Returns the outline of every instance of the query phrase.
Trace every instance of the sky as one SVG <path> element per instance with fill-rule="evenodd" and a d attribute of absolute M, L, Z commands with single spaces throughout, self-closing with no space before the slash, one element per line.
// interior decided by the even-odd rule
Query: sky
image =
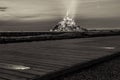
<path fill-rule="evenodd" d="M 120 28 L 120 22 L 119 24 L 120 18 L 120 0 L 0 0 L 0 31 L 18 30 L 38 30 L 42 31 L 43 30 L 47 30 L 53 25 L 54 25 L 65 16 L 67 11 L 69 10 L 70 15 L 74 16 L 74 18 L 78 24 L 80 24 L 86 27 L 91 28 L 96 28 L 94 27 L 101 28 L 102 25 L 102 28 Z"/>

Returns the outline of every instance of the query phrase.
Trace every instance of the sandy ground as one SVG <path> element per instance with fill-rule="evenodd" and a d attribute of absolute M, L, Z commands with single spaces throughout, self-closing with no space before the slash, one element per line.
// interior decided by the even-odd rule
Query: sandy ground
<path fill-rule="evenodd" d="M 48 73 L 52 75 L 51 72 L 55 72 L 75 65 L 76 64 L 80 64 L 83 62 L 91 61 L 92 60 L 97 59 L 104 56 L 111 55 L 117 52 L 120 52 L 120 36 L 108 36 L 110 37 L 106 37 L 86 38 L 76 39 L 60 40 L 48 41 L 32 42 L 8 44 L 1 44 L 0 47 L 0 64 L 1 62 L 0 69 L 0 80 L 1 78 L 5 78 L 4 80 L 8 79 L 15 80 L 26 80 L 26 76 L 24 79 L 24 73 L 30 74 L 34 74 L 32 76 L 28 74 L 27 78 L 30 78 L 28 77 L 33 78 L 37 75 L 42 76 L 45 74 L 49 74 Z M 120 62 L 119 58 L 111 61 L 96 65 L 90 68 L 85 69 L 81 71 L 77 71 L 76 73 L 71 74 L 61 77 L 54 79 L 57 80 L 101 80 L 120 80 L 119 77 L 120 73 L 120 68 L 119 66 Z M 20 73 L 22 79 L 18 76 L 19 74 L 14 71 L 14 70 L 18 71 L 15 67 L 13 71 L 12 69 L 14 68 L 8 66 L 10 66 L 10 64 L 14 66 L 17 65 L 17 66 L 20 65 L 32 68 L 29 70 L 22 70 Z M 9 74 L 7 69 L 11 69 L 12 70 L 10 73 Z M 12 71 L 12 75 L 11 74 Z M 3 74 L 4 72 L 4 76 Z"/>
<path fill-rule="evenodd" d="M 107 61 L 103 63 L 95 65 L 89 68 L 85 69 L 81 71 L 76 72 L 71 74 L 67 74 L 66 76 L 62 76 L 58 78 L 54 79 L 55 80 L 120 80 L 120 56 L 116 58 L 109 61 Z"/>

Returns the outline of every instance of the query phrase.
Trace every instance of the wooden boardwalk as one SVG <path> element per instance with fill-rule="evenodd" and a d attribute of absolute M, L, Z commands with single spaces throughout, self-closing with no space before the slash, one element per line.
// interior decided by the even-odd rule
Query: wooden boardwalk
<path fill-rule="evenodd" d="M 90 66 L 90 65 L 114 56 L 119 55 L 120 49 L 120 36 L 110 36 L 112 37 L 107 37 L 91 38 L 73 39 L 63 40 L 47 41 L 33 42 L 23 43 L 5 44 L 0 44 L 0 80 L 48 80 L 53 77 L 55 77 L 61 74 L 68 73 L 75 70 L 84 68 L 85 67 Z"/>

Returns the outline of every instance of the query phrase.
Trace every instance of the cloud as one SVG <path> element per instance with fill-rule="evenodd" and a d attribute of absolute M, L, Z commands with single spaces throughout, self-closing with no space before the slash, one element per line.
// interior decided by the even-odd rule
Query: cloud
<path fill-rule="evenodd" d="M 0 11 L 4 11 L 2 12 L 6 11 L 7 7 L 0 7 Z"/>
<path fill-rule="evenodd" d="M 28 21 L 33 20 L 41 20 L 54 19 L 56 18 L 65 16 L 66 10 L 70 4 L 70 0 L 0 0 L 0 5 L 3 6 L 9 7 L 8 8 L 7 10 L 3 9 L 3 12 L 0 12 L 0 20 L 24 20 Z M 76 12 L 76 16 L 81 17 L 89 18 L 93 18 L 110 17 L 120 17 L 120 9 L 119 11 L 120 6 L 119 3 L 120 5 L 120 0 L 75 0 L 73 1 L 77 1 L 77 6 L 71 6 L 73 7 L 77 7 L 75 8 L 71 8 L 72 10 L 72 12 Z"/>

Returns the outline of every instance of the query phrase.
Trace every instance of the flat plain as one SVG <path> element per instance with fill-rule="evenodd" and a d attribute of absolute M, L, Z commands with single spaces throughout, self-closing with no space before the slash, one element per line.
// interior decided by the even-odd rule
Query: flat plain
<path fill-rule="evenodd" d="M 101 60 L 99 59 L 107 59 L 107 56 L 110 56 L 120 54 L 117 52 L 120 52 L 120 36 L 110 36 L 108 37 L 104 37 L 88 38 L 72 39 L 60 40 L 46 41 L 32 42 L 16 43 L 4 44 L 0 44 L 0 79 L 3 80 L 8 80 L 6 79 L 13 80 L 37 80 L 42 79 L 48 80 L 53 77 L 56 77 L 57 75 L 65 73 L 70 72 L 78 68 L 81 68 L 89 66 L 88 64 L 98 63 L 96 62 Z M 23 68 L 18 68 L 21 67 Z"/>

